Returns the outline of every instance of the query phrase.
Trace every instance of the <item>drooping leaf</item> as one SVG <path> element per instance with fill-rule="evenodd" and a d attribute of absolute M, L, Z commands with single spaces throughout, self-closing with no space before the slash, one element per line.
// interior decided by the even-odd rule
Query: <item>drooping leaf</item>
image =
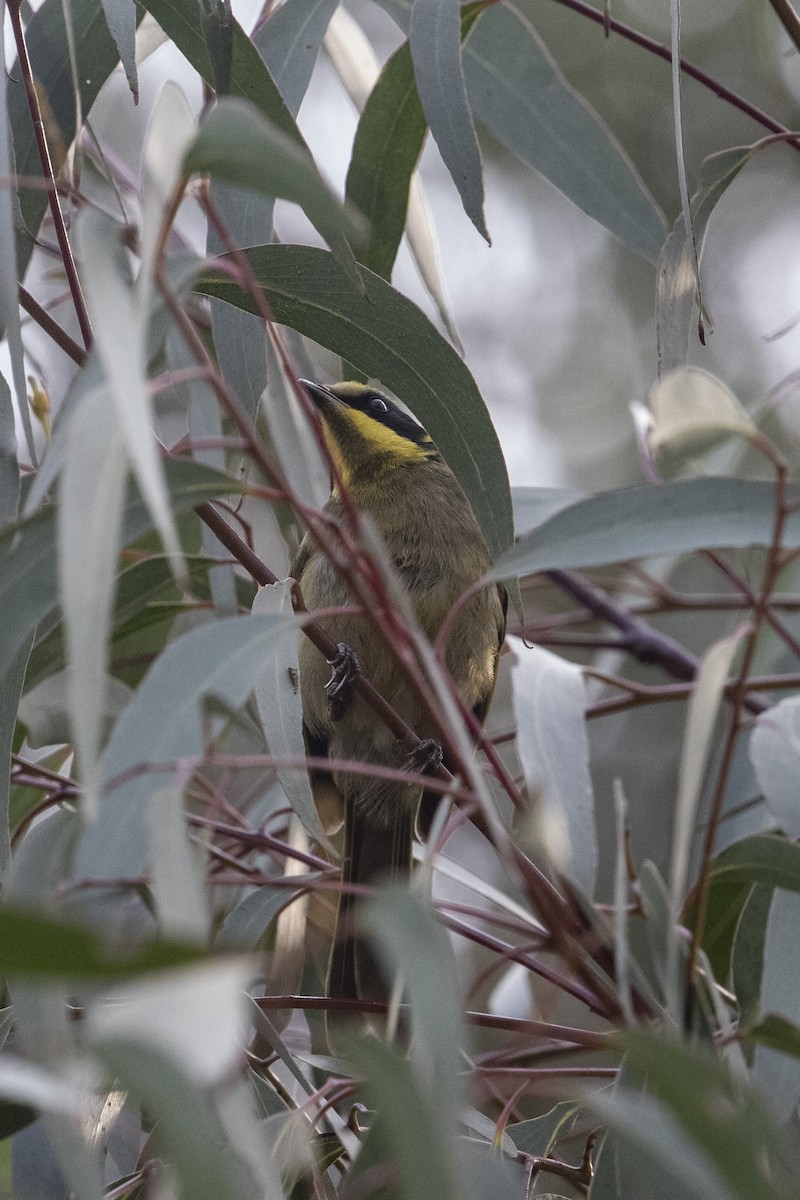
<path fill-rule="evenodd" d="M 329 21 L 339 4 L 339 0 L 286 0 L 254 33 L 252 39 L 272 76 L 290 112 L 296 117 L 306 92 Z"/>
<path fill-rule="evenodd" d="M 67 656 L 70 669 L 67 674 L 72 730 L 83 786 L 83 812 L 89 820 L 97 811 L 99 782 L 98 765 L 102 725 L 106 703 L 106 675 L 108 663 L 108 645 L 121 520 L 127 477 L 127 463 L 116 415 L 103 392 L 89 394 L 71 424 L 66 463 L 61 477 L 57 515 L 59 590 L 66 635 Z"/>
<path fill-rule="evenodd" d="M 311 221 L 335 250 L 346 233 L 355 236 L 357 223 L 344 210 L 319 173 L 309 153 L 293 138 L 268 120 L 251 104 L 239 98 L 225 98 L 218 101 L 202 122 L 199 130 L 184 159 L 184 173 L 207 172 L 225 182 L 293 201 L 301 206 Z"/>
<path fill-rule="evenodd" d="M 513 639 L 514 661 L 511 672 L 513 700 L 517 732 L 516 745 L 532 807 L 526 816 L 519 836 L 542 847 L 557 869 L 573 880 L 585 896 L 592 897 L 596 882 L 598 854 L 593 791 L 589 771 L 589 747 L 585 720 L 586 692 L 581 668 L 540 647 L 526 647 L 517 639 Z"/>
<path fill-rule="evenodd" d="M 797 789 L 798 770 L 800 766 L 800 742 L 798 738 L 798 724 L 800 720 L 800 697 L 790 695 L 759 716 L 750 737 L 749 748 L 750 758 L 759 784 L 771 813 L 782 830 L 791 838 L 800 838 L 800 800 Z"/>
<path fill-rule="evenodd" d="M 135 103 L 139 102 L 139 88 L 135 52 L 135 41 L 137 18 L 135 0 L 102 0 L 103 8 L 109 31 L 113 39 Z"/>
<path fill-rule="evenodd" d="M 571 505 L 522 538 L 497 563 L 488 577 L 496 579 L 560 568 L 587 567 L 714 547 L 741 547 L 770 544 L 774 533 L 775 489 L 771 483 L 719 477 L 707 478 L 611 490 Z M 800 545 L 800 515 L 793 512 L 786 523 L 783 545 L 793 548 Z M 790 500 L 796 496 L 796 488 L 790 488 Z"/>
<path fill-rule="evenodd" d="M 262 660 L 274 640 L 292 640 L 297 636 L 298 620 L 292 616 L 276 618 L 248 616 L 221 619 L 194 629 L 175 640 L 157 659 L 119 720 L 102 757 L 104 778 L 112 785 L 103 800 L 97 820 L 83 834 L 76 857 L 76 874 L 103 878 L 140 873 L 147 862 L 146 805 L 153 792 L 174 782 L 173 762 L 200 758 L 203 750 L 203 728 L 201 704 L 204 697 L 218 698 L 229 709 L 243 704 L 260 674 Z"/>
<path fill-rule="evenodd" d="M 275 640 L 264 657 L 255 685 L 255 694 L 259 717 L 270 752 L 278 758 L 303 760 L 306 752 L 303 735 L 303 715 L 299 684 L 299 666 L 296 640 Z M 281 785 L 295 812 L 310 835 L 332 849 L 316 808 L 307 771 L 278 767 L 277 772 Z M 252 610 L 254 614 L 280 617 L 292 613 L 291 594 L 291 581 L 286 581 L 261 588 L 254 599 Z"/>
<path fill-rule="evenodd" d="M 431 434 L 471 501 L 491 551 L 496 554 L 510 542 L 512 528 L 512 512 L 505 465 L 494 428 L 473 379 L 460 357 L 412 303 L 367 269 L 360 268 L 365 294 L 355 289 L 331 255 L 314 248 L 285 245 L 251 247 L 247 256 L 276 319 L 336 352 L 367 375 L 378 378 L 412 409 Z M 253 303 L 228 277 L 211 271 L 199 282 L 199 290 L 253 312 Z"/>
<path fill-rule="evenodd" d="M 0 906 L 0 970 L 9 976 L 47 980 L 66 979 L 110 979 L 126 980 L 154 971 L 160 971 L 199 961 L 205 956 L 204 952 L 184 943 L 162 941 L 135 947 L 105 944 L 99 936 L 85 927 L 67 923 L 18 906 Z"/>
<path fill-rule="evenodd" d="M 429 127 L 462 200 L 465 212 L 483 237 L 489 241 L 483 209 L 484 197 L 481 157 L 467 96 L 461 54 L 461 31 L 460 0 L 414 0 L 409 31 L 409 42 L 418 94 Z"/>
<path fill-rule="evenodd" d="M 386 279 L 390 277 L 406 221 L 411 181 L 427 133 L 427 123 L 416 85 L 410 47 L 406 41 L 387 61 L 365 104 L 356 132 L 346 184 L 346 195 L 360 210 L 369 221 L 369 238 L 357 256 L 360 262 Z M 465 36 L 480 13 L 481 5 L 469 4 L 461 12 L 461 37 Z"/>
<path fill-rule="evenodd" d="M 31 633 L 7 665 L 6 669 L 0 676 L 0 895 L 2 895 L 6 876 L 11 862 L 10 821 L 9 807 L 11 788 L 11 754 L 19 700 L 23 685 L 33 633 Z"/>
<path fill-rule="evenodd" d="M 0 626 L 0 671 L 5 670 L 35 628 L 57 606 L 58 596 L 56 567 L 57 557 L 56 519 L 54 508 L 46 507 L 0 533 L 0 609 L 4 613 Z M 169 461 L 164 465 L 172 508 L 175 513 L 185 511 L 207 499 L 232 494 L 240 490 L 240 484 L 231 478 L 191 462 Z M 150 517 L 136 489 L 130 485 L 124 511 L 121 542 L 124 546 L 136 540 L 152 526 Z"/>
<path fill-rule="evenodd" d="M 687 235 L 685 223 L 681 215 L 665 242 L 658 260 L 656 312 L 659 376 L 687 362 L 691 319 L 695 308 L 696 288 L 692 247 Z M 741 170 L 762 146 L 757 145 L 726 150 L 711 156 L 704 163 L 698 187 L 691 200 L 695 240 L 701 255 L 708 222 L 719 200 Z"/>
<path fill-rule="evenodd" d="M 687 710 L 673 825 L 669 883 L 670 893 L 670 936 L 667 966 L 667 993 L 673 1019 L 678 1024 L 682 1023 L 685 982 L 679 967 L 683 940 L 680 932 L 679 919 L 684 903 L 702 786 L 712 744 L 712 735 L 733 659 L 742 637 L 741 630 L 711 645 L 702 658 Z"/>
<path fill-rule="evenodd" d="M 97 210 L 86 209 L 82 212 L 77 236 L 82 279 L 89 313 L 94 329 L 98 351 L 116 410 L 126 454 L 136 475 L 137 482 L 177 574 L 182 572 L 181 551 L 170 507 L 162 463 L 153 433 L 153 405 L 148 384 L 145 345 L 146 314 L 138 310 L 126 274 L 127 267 L 115 223 Z"/>
<path fill-rule="evenodd" d="M 67 41 L 63 0 L 45 0 L 26 25 L 26 40 L 34 78 L 39 82 L 39 100 L 48 120 L 48 140 L 56 172 L 62 167 L 67 150 L 75 136 L 76 105 L 69 57 L 65 52 Z M 81 92 L 81 111 L 88 114 L 100 90 L 117 64 L 119 55 L 109 31 L 100 0 L 72 0 L 70 8 Z M 8 109 L 18 175 L 41 176 L 41 167 L 21 71 L 15 63 L 8 76 Z M 48 204 L 46 191 L 28 188 L 19 192 L 21 212 L 27 232 L 20 230 L 17 241 L 18 270 L 23 275 L 34 247 L 30 235 L 36 234 Z"/>

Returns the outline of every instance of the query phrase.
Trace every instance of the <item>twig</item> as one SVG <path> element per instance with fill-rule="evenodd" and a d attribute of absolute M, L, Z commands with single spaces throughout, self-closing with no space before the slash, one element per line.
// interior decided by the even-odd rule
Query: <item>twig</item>
<path fill-rule="evenodd" d="M 800 51 L 800 17 L 789 0 L 770 0 L 771 5 L 795 47 Z"/>
<path fill-rule="evenodd" d="M 681 57 L 679 66 L 682 72 L 712 92 L 719 98 L 734 107 L 771 132 L 782 135 L 791 135 L 792 131 L 765 112 L 686 60 Z M 604 13 L 583 0 L 554 0 L 554 2 L 575 12 L 598 24 L 602 25 L 620 36 L 668 62 L 673 61 L 669 47 L 614 18 L 606 19 Z M 800 135 L 789 138 L 789 144 L 800 150 Z"/>
<path fill-rule="evenodd" d="M 16 44 L 19 66 L 23 79 L 41 165 L 45 179 L 53 185 L 48 188 L 48 202 L 65 271 L 85 348 L 89 350 L 92 340 L 92 330 L 66 227 L 55 178 L 55 174 L 45 131 L 21 18 L 21 0 L 9 0 L 8 10 Z"/>

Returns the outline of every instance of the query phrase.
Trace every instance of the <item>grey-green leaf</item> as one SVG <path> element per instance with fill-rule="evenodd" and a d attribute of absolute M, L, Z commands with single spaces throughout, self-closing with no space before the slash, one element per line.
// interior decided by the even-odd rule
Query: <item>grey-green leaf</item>
<path fill-rule="evenodd" d="M 523 537 L 498 560 L 489 577 L 498 579 L 560 568 L 582 568 L 666 554 L 686 553 L 706 547 L 741 547 L 770 544 L 773 534 L 776 489 L 771 483 L 720 477 L 706 478 L 611 490 L 569 506 Z M 800 546 L 800 513 L 794 512 L 785 524 L 783 545 L 788 548 Z M 800 495 L 800 489 L 790 488 L 790 504 Z"/>
<path fill-rule="evenodd" d="M 571 88 L 529 21 L 515 6 L 494 3 L 471 32 L 464 47 L 464 69 L 469 100 L 477 117 L 523 162 L 540 172 L 575 204 L 638 253 L 653 263 L 657 260 L 665 237 L 664 219 L 654 199 L 650 196 L 627 155 L 585 100 Z"/>
<path fill-rule="evenodd" d="M 411 16 L 409 40 L 417 89 L 429 128 L 461 197 L 465 211 L 481 235 L 489 241 L 483 210 L 484 198 L 481 156 L 467 98 L 461 52 L 460 0 L 414 0 Z"/>
<path fill-rule="evenodd" d="M 56 568 L 57 550 L 55 510 L 49 507 L 38 510 L 34 515 L 11 526 L 0 534 L 0 610 L 4 614 L 0 626 L 0 673 L 8 669 L 10 662 L 40 621 L 53 611 L 58 601 Z M 175 513 L 189 509 L 205 500 L 239 491 L 241 486 L 229 477 L 196 464 L 174 460 L 164 464 L 172 508 Z M 124 513 L 121 545 L 129 544 L 151 528 L 151 519 L 135 488 L 130 486 Z"/>
<path fill-rule="evenodd" d="M 238 707 L 245 701 L 260 673 L 264 657 L 275 640 L 296 638 L 298 623 L 294 616 L 269 618 L 252 616 L 221 619 L 194 629 L 173 642 L 154 663 L 119 720 L 102 757 L 103 775 L 110 787 L 103 800 L 97 820 L 86 829 L 77 851 L 76 874 L 103 878 L 140 873 L 147 862 L 145 808 L 150 794 L 173 781 L 174 773 L 169 764 L 159 771 L 157 764 L 201 757 L 203 749 L 202 698 L 219 697 L 227 707 Z"/>
<path fill-rule="evenodd" d="M 186 154 L 184 169 L 186 173 L 207 172 L 226 182 L 293 201 L 302 207 L 311 221 L 334 249 L 340 245 L 346 232 L 355 237 L 357 224 L 346 213 L 319 173 L 308 151 L 293 138 L 271 122 L 250 103 L 239 98 L 228 97 L 219 100 L 204 119 L 194 142 Z"/>

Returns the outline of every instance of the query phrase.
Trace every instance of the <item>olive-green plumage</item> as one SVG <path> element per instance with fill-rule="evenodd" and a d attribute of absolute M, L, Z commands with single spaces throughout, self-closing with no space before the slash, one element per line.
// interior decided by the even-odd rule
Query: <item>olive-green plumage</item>
<path fill-rule="evenodd" d="M 424 429 L 384 395 L 358 383 L 343 383 L 331 388 L 304 384 L 320 414 L 329 449 L 354 507 L 371 518 L 412 601 L 422 628 L 432 640 L 456 600 L 482 576 L 491 563 L 488 549 L 466 496 Z M 334 791 L 344 810 L 344 881 L 367 885 L 383 877 L 404 877 L 410 873 L 414 821 L 420 798 L 420 789 L 347 773 L 317 774 L 311 776 L 317 803 L 324 807 Z M 299 655 L 306 741 L 309 753 L 402 768 L 408 753 L 355 692 L 344 705 L 329 702 L 325 688 L 331 668 L 308 639 L 300 637 Z M 465 703 L 482 719 L 491 700 L 505 627 L 506 598 L 504 588 L 494 585 L 479 590 L 459 609 L 446 649 L 446 664 Z M 336 615 L 319 620 L 332 639 L 356 651 L 362 671 L 423 740 L 437 734 L 395 658 L 367 616 Z M 354 931 L 357 901 L 345 894 L 340 901 L 327 988 L 331 997 L 386 999 L 386 985 L 365 943 Z M 307 534 L 291 568 L 310 611 L 354 603 L 347 585 Z M 335 487 L 325 511 L 340 517 L 342 504 Z"/>

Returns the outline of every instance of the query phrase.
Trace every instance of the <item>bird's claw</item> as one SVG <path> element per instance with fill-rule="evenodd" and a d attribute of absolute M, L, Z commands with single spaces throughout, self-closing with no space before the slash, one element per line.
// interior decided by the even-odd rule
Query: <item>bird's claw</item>
<path fill-rule="evenodd" d="M 443 752 L 440 743 L 433 739 L 424 739 L 408 754 L 407 763 L 409 769 L 423 775 L 431 775 L 435 773 L 443 760 Z"/>
<path fill-rule="evenodd" d="M 346 710 L 348 705 L 348 685 L 359 675 L 361 670 L 359 658 L 356 652 L 344 642 L 339 642 L 335 656 L 327 661 L 331 669 L 331 676 L 324 686 L 327 694 L 331 719 L 336 720 L 340 718 Z"/>

